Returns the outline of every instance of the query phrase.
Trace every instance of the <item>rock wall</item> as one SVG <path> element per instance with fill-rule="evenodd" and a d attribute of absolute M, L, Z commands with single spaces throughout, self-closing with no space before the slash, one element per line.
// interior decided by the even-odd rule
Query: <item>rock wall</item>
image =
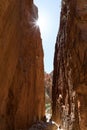
<path fill-rule="evenodd" d="M 42 40 L 41 40 L 39 28 L 35 26 L 35 21 L 38 17 L 38 12 L 37 7 L 33 4 L 33 0 L 0 0 L 0 130 L 13 130 L 24 129 L 22 130 L 28 129 L 31 124 L 36 121 L 41 119 L 44 115 L 45 109 L 44 85 L 44 76 L 43 57 Z"/>
<path fill-rule="evenodd" d="M 45 103 L 47 103 L 51 102 L 52 98 L 52 82 L 53 76 L 53 72 L 49 73 L 44 72 L 46 73 L 44 73 L 44 77 L 45 89 L 45 96 L 46 100 L 45 98 Z"/>
<path fill-rule="evenodd" d="M 53 85 L 52 89 L 53 111 L 53 119 L 55 120 L 68 130 L 77 130 L 81 129 L 82 130 L 86 130 L 87 128 L 87 1 L 85 0 L 84 1 L 80 0 L 62 0 L 62 5 L 60 23 L 60 27 L 56 42 L 55 50 L 54 63 Z"/>

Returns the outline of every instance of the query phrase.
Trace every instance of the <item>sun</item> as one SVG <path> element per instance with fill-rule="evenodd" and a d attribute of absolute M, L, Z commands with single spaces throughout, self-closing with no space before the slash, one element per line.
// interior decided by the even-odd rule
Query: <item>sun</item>
<path fill-rule="evenodd" d="M 43 31 L 46 26 L 46 21 L 44 17 L 39 17 L 36 21 L 36 26 L 40 28 L 41 31 Z"/>
<path fill-rule="evenodd" d="M 34 19 L 33 22 L 34 20 L 33 25 L 34 23 L 33 28 L 34 26 L 37 30 L 39 27 L 41 35 L 42 38 L 45 34 L 47 36 L 48 33 L 50 29 L 50 20 L 49 15 L 43 12 L 42 12 L 38 14 L 38 19 Z"/>
<path fill-rule="evenodd" d="M 39 26 L 41 29 L 44 25 L 44 21 L 42 19 L 38 18 L 38 20 L 36 22 L 36 26 Z"/>

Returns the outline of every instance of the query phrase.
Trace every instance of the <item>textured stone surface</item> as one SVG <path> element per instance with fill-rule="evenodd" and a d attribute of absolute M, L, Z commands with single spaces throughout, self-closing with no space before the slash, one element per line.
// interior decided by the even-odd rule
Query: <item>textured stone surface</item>
<path fill-rule="evenodd" d="M 51 103 L 52 97 L 52 82 L 53 76 L 53 72 L 49 73 L 49 74 L 45 72 L 44 76 L 45 75 L 44 83 L 45 81 L 45 103 Z"/>
<path fill-rule="evenodd" d="M 45 104 L 44 106 L 45 101 L 44 92 L 44 78 L 43 59 L 43 54 L 42 43 L 40 35 L 39 28 L 35 26 L 35 20 L 37 19 L 38 15 L 38 11 L 36 6 L 34 5 L 32 0 L 0 0 L 0 130 L 8 130 L 27 129 L 34 122 L 41 119 L 44 115 L 45 109 Z"/>
<path fill-rule="evenodd" d="M 28 130 L 58 130 L 58 126 L 57 126 L 50 121 L 51 122 L 45 122 L 41 121 L 39 122 L 38 122 L 32 125 L 32 127 Z"/>
<path fill-rule="evenodd" d="M 62 5 L 61 16 L 59 33 L 58 34 L 55 49 L 54 66 L 53 83 L 53 87 L 52 91 L 53 95 L 52 99 L 53 101 L 53 119 L 54 119 L 60 123 L 62 123 L 62 119 L 63 109 L 66 108 L 67 108 L 67 112 L 66 112 L 70 119 L 71 114 L 73 113 L 75 117 L 75 119 L 73 123 L 74 124 L 72 129 L 75 130 L 81 129 L 82 130 L 87 130 L 87 0 L 81 1 L 83 0 L 62 0 Z M 73 105 L 75 105 L 74 112 L 73 111 Z M 79 129 L 79 125 L 80 123 L 80 127 Z M 78 117 L 79 114 L 79 119 Z"/>

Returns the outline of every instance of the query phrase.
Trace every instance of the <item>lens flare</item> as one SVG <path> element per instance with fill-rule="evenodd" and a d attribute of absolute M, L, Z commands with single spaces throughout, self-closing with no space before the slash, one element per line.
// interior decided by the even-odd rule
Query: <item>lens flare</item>
<path fill-rule="evenodd" d="M 40 21 L 39 18 L 36 22 L 36 26 L 40 26 Z"/>
<path fill-rule="evenodd" d="M 36 26 L 40 28 L 41 32 L 42 31 L 44 30 L 46 26 L 46 22 L 44 17 L 39 17 L 36 21 Z"/>

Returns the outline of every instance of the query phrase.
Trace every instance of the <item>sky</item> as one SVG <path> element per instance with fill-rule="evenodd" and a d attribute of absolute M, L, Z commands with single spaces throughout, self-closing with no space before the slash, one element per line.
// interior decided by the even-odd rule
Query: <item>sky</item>
<path fill-rule="evenodd" d="M 59 26 L 60 20 L 60 14 L 61 4 L 61 0 L 34 0 L 35 5 L 38 7 L 38 11 L 40 23 L 40 28 L 42 41 L 44 53 L 44 68 L 45 72 L 49 73 L 52 72 L 53 68 L 54 53 L 55 49 L 56 38 L 58 33 Z"/>

